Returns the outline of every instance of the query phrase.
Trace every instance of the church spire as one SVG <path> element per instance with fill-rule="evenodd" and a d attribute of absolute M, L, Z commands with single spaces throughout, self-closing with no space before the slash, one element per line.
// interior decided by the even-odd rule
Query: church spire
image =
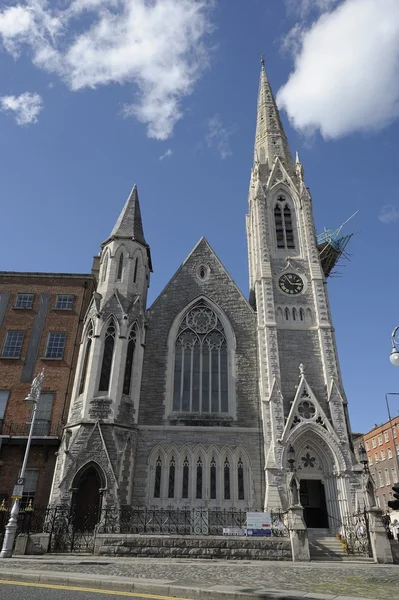
<path fill-rule="evenodd" d="M 287 170 L 291 172 L 295 172 L 293 160 L 290 151 L 279 113 L 266 72 L 264 59 L 262 55 L 257 110 L 257 119 L 255 143 L 254 156 L 254 162 L 260 164 L 268 163 L 269 169 L 271 169 L 276 155 L 279 156 Z"/>
<path fill-rule="evenodd" d="M 138 193 L 136 184 L 135 184 L 121 212 L 109 237 L 104 244 L 108 242 L 111 239 L 129 238 L 147 247 L 147 244 L 144 237 L 141 215 Z"/>

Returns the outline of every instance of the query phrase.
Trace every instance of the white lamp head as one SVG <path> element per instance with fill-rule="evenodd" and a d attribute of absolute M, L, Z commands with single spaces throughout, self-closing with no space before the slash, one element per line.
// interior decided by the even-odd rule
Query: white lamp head
<path fill-rule="evenodd" d="M 399 350 L 398 350 L 395 348 L 393 348 L 390 355 L 390 362 L 395 366 L 399 367 Z"/>

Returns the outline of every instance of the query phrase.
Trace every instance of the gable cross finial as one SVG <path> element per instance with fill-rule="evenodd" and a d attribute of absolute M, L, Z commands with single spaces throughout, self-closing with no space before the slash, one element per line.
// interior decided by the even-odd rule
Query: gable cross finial
<path fill-rule="evenodd" d="M 300 376 L 304 376 L 305 374 L 305 366 L 301 363 L 299 366 Z"/>

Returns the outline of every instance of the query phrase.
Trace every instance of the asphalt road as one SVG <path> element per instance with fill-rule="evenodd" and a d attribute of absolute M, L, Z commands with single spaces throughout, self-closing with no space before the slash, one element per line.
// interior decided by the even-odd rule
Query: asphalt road
<path fill-rule="evenodd" d="M 130 592 L 121 592 L 83 588 L 62 586 L 18 583 L 4 583 L 0 580 L 0 596 L 1 600 L 120 600 L 123 598 L 129 598 L 136 600 L 185 600 L 157 595 L 147 595 L 143 596 Z"/>

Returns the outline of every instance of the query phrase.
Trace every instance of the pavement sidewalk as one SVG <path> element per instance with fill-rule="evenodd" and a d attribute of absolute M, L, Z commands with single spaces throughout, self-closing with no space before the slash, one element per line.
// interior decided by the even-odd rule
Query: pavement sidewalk
<path fill-rule="evenodd" d="M 392 593 L 397 587 L 397 567 L 369 564 L 344 565 L 335 563 L 303 563 L 256 561 L 223 561 L 171 559 L 144 559 L 65 555 L 46 555 L 35 557 L 29 556 L 0 560 L 0 580 L 61 585 L 167 596 L 182 599 L 203 600 L 298 600 L 302 599 L 317 600 L 382 600 L 393 597 Z M 348 589 L 352 589 L 356 596 L 346 594 Z M 344 584 L 345 577 L 349 580 L 350 588 Z M 373 587 L 373 582 L 378 581 L 381 587 Z"/>

